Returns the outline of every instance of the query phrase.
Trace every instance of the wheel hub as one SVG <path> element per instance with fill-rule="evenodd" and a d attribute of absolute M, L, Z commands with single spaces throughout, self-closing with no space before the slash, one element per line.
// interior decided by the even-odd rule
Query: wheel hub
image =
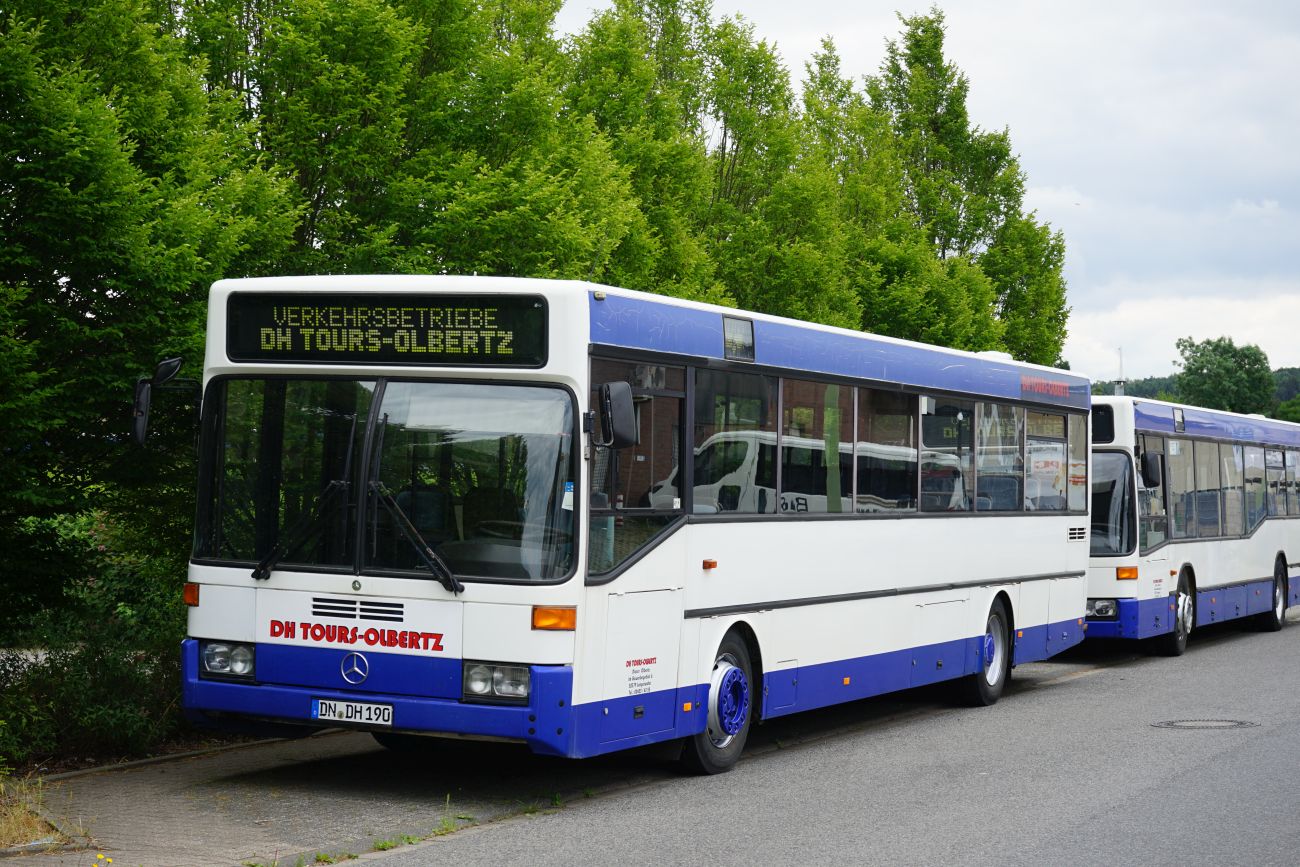
<path fill-rule="evenodd" d="M 709 730 L 716 745 L 723 746 L 741 731 L 748 717 L 750 701 L 750 693 L 747 679 L 743 671 L 728 660 L 720 660 L 715 668 L 711 686 Z"/>

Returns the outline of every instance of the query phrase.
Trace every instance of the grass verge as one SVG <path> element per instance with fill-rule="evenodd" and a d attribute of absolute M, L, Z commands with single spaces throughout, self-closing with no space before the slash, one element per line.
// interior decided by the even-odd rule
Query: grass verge
<path fill-rule="evenodd" d="M 59 844 L 66 842 L 60 834 L 29 808 L 29 804 L 40 804 L 41 785 L 22 780 L 0 778 L 0 849 L 28 844 L 37 841 L 47 839 Z"/>

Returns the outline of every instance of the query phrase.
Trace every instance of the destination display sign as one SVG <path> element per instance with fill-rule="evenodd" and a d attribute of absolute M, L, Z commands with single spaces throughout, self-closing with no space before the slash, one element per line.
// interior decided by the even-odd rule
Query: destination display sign
<path fill-rule="evenodd" d="M 357 293 L 312 295 L 301 293 L 235 293 L 228 298 L 227 353 L 232 360 L 315 363 L 540 367 L 547 359 L 547 307 L 541 296 L 392 293 Z"/>

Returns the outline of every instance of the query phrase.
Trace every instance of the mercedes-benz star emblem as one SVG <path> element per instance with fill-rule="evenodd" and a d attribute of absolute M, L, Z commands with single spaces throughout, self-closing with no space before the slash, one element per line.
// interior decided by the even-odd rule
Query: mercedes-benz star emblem
<path fill-rule="evenodd" d="M 351 652 L 343 657 L 340 668 L 342 676 L 346 682 L 352 685 L 358 685 L 365 681 L 368 676 L 369 670 L 368 660 L 361 653 Z"/>

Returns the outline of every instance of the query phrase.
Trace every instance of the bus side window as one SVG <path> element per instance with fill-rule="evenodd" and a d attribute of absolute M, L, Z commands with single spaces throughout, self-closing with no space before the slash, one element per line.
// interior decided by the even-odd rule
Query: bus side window
<path fill-rule="evenodd" d="M 1161 467 L 1161 485 L 1146 488 L 1141 472 L 1137 472 L 1138 486 L 1139 528 L 1139 547 L 1144 551 L 1166 541 L 1168 534 L 1168 521 L 1164 499 L 1164 480 L 1168 474 L 1164 459 L 1164 440 L 1158 437 L 1142 436 L 1142 453 L 1159 455 Z"/>
<path fill-rule="evenodd" d="M 599 424 L 598 399 L 599 386 L 604 382 L 625 381 L 631 384 L 640 437 L 635 444 L 620 449 L 596 446 L 589 464 L 591 476 L 587 502 L 591 513 L 588 570 L 594 575 L 609 572 L 652 541 L 682 513 L 681 464 L 685 372 L 683 368 L 594 358 L 591 362 L 591 406 L 597 420 L 594 440 L 603 441 L 606 437 Z"/>

